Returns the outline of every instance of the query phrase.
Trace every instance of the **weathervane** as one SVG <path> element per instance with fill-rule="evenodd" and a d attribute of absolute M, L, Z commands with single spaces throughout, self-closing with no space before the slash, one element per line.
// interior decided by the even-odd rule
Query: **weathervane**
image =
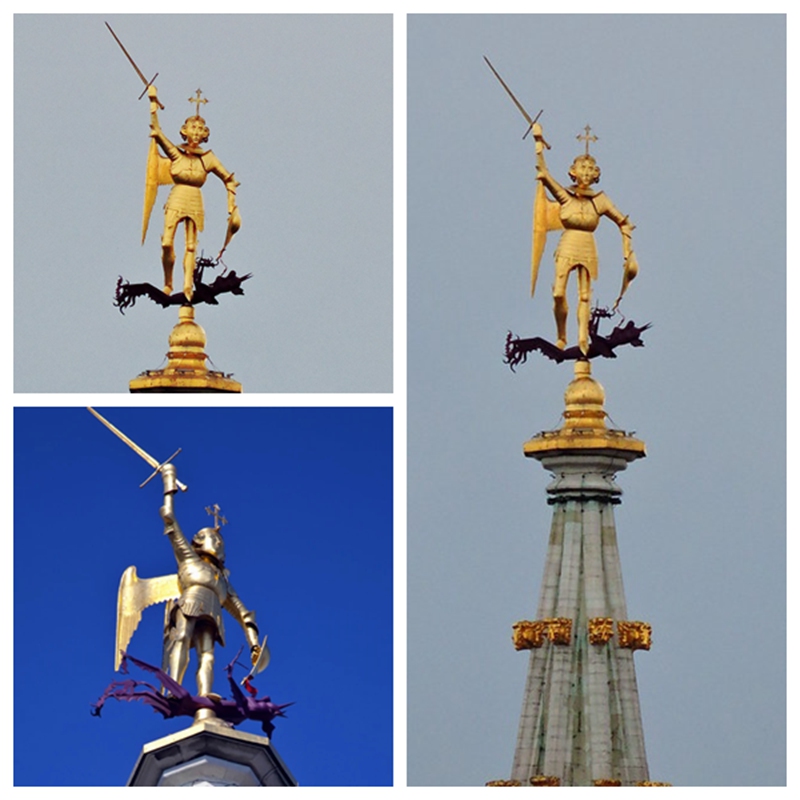
<path fill-rule="evenodd" d="M 228 171 L 213 152 L 202 147 L 209 139 L 210 131 L 200 113 L 200 106 L 209 103 L 199 87 L 188 101 L 194 105 L 195 114 L 187 118 L 179 131 L 184 143 L 175 145 L 166 135 L 159 124 L 158 109 L 164 109 L 154 82 L 158 72 L 149 81 L 140 69 L 107 21 L 106 26 L 144 85 L 144 92 L 150 99 L 150 141 L 146 167 L 141 244 L 145 243 L 151 215 L 160 186 L 168 184 L 171 188 L 164 205 L 164 222 L 160 243 L 163 289 L 151 283 L 131 283 L 120 276 L 117 282 L 114 304 L 123 313 L 142 296 L 146 296 L 163 307 L 180 306 L 178 323 L 172 331 L 167 368 L 147 371 L 129 383 L 131 392 L 213 391 L 218 392 L 241 392 L 241 384 L 223 373 L 209 370 L 207 363 L 205 331 L 194 322 L 194 306 L 203 303 L 217 305 L 219 296 L 225 293 L 243 295 L 242 283 L 252 275 L 240 275 L 226 267 L 210 284 L 204 281 L 204 272 L 222 263 L 222 257 L 242 223 L 237 201 L 238 182 L 233 173 Z M 215 259 L 204 257 L 199 250 L 199 235 L 205 227 L 204 203 L 201 190 L 209 173 L 218 177 L 226 189 L 228 218 L 224 242 Z M 176 259 L 176 238 L 179 228 L 183 230 L 182 276 L 176 293 L 173 276 Z"/>
<path fill-rule="evenodd" d="M 485 61 L 529 124 L 535 140 L 537 180 L 534 204 L 531 268 L 531 297 L 535 292 L 539 267 L 548 231 L 563 230 L 555 254 L 555 277 L 552 291 L 557 337 L 554 347 L 562 351 L 567 351 L 567 328 L 568 308 L 566 293 L 569 277 L 573 272 L 577 275 L 578 293 L 577 323 L 578 339 L 577 354 L 553 359 L 558 361 L 570 358 L 586 359 L 599 355 L 613 356 L 611 349 L 621 343 L 641 343 L 638 334 L 649 326 L 626 332 L 626 336 L 614 335 L 623 329 L 616 328 L 610 337 L 597 337 L 597 320 L 614 315 L 629 285 L 638 273 L 638 263 L 632 248 L 631 235 L 634 228 L 627 215 L 621 214 L 604 192 L 590 188 L 600 179 L 600 170 L 589 150 L 590 143 L 598 140 L 588 124 L 576 138 L 585 143 L 585 152 L 575 158 L 568 174 L 573 181 L 572 186 L 564 187 L 549 173 L 543 151 L 551 148 L 544 138 L 542 127 L 538 120 L 542 112 L 533 120 L 485 56 Z M 622 287 L 611 312 L 600 309 L 592 319 L 592 283 L 598 278 L 598 260 L 594 234 L 602 216 L 609 217 L 618 227 L 622 236 L 623 262 Z M 516 339 L 512 341 L 512 361 L 522 354 L 513 351 L 517 343 L 530 340 Z M 555 199 L 548 199 L 545 188 Z M 608 343 L 617 342 L 610 348 Z"/>
<path fill-rule="evenodd" d="M 176 574 L 144 579 L 138 577 L 135 565 L 128 567 L 122 575 L 118 594 L 115 669 L 119 670 L 125 659 L 127 648 L 146 608 L 157 603 L 166 602 L 162 668 L 172 681 L 182 684 L 191 649 L 195 650 L 198 663 L 197 676 L 198 697 L 211 700 L 198 706 L 196 720 L 215 718 L 214 705 L 222 699 L 212 692 L 215 642 L 224 646 L 223 608 L 241 625 L 250 648 L 252 668 L 245 681 L 267 667 L 270 655 L 266 636 L 260 644 L 255 612 L 247 609 L 233 588 L 225 562 L 225 546 L 219 528 L 226 523 L 217 504 L 206 509 L 214 518 L 215 526 L 200 529 L 190 541 L 186 539 L 177 521 L 174 509 L 174 497 L 179 489 L 186 491 L 187 487 L 178 481 L 172 458 L 160 464 L 92 408 L 88 409 L 94 416 L 152 466 L 163 479 L 163 504 L 159 510 L 164 523 L 164 533 L 170 540 L 178 568 Z"/>

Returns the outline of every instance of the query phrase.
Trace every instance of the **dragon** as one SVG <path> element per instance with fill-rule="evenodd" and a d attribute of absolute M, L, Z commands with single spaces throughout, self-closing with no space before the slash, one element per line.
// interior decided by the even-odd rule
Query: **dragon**
<path fill-rule="evenodd" d="M 222 699 L 215 696 L 195 696 L 162 670 L 127 653 L 123 653 L 120 671 L 128 675 L 128 660 L 144 671 L 154 674 L 160 683 L 162 690 L 147 682 L 130 678 L 122 681 L 114 681 L 105 690 L 96 703 L 91 704 L 91 715 L 99 718 L 106 701 L 112 698 L 119 701 L 139 701 L 150 706 L 166 719 L 182 716 L 194 716 L 200 709 L 209 709 L 222 721 L 233 727 L 248 719 L 261 722 L 262 729 L 269 738 L 274 730 L 273 720 L 277 717 L 285 717 L 284 709 L 294 703 L 274 704 L 269 696 L 258 698 L 256 689 L 245 678 L 245 687 L 252 696 L 248 697 L 240 689 L 233 677 L 233 669 L 242 651 L 241 647 L 235 657 L 225 668 L 233 699 Z"/>
<path fill-rule="evenodd" d="M 218 266 L 219 260 L 201 257 L 197 258 L 194 274 L 194 291 L 191 301 L 192 305 L 203 303 L 218 305 L 217 296 L 227 292 L 237 295 L 243 295 L 242 283 L 252 277 L 252 273 L 241 276 L 234 270 L 226 271 L 216 277 L 211 284 L 202 283 L 204 269 Z M 138 298 L 146 296 L 163 307 L 190 303 L 183 292 L 169 294 L 150 283 L 139 283 L 133 284 L 119 276 L 116 285 L 114 304 L 123 314 L 125 309 L 133 306 Z"/>
<path fill-rule="evenodd" d="M 509 331 L 506 338 L 504 362 L 514 371 L 516 366 L 527 361 L 528 354 L 537 350 L 550 359 L 558 363 L 569 360 L 590 359 L 600 356 L 607 358 L 616 358 L 615 348 L 627 344 L 637 347 L 645 346 L 640 334 L 651 327 L 651 322 L 639 327 L 631 320 L 614 328 L 608 336 L 599 335 L 598 328 L 600 320 L 613 317 L 616 313 L 605 308 L 595 307 L 592 312 L 589 328 L 590 343 L 588 352 L 585 357 L 578 346 L 561 349 L 542 337 L 520 338 L 515 336 Z"/>

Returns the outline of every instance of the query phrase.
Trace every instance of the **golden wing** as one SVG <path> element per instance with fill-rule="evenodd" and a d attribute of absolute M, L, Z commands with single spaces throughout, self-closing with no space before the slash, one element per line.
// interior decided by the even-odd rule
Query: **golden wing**
<path fill-rule="evenodd" d="M 125 570 L 121 578 L 118 596 L 115 660 L 115 671 L 119 669 L 123 652 L 125 651 L 141 619 L 143 609 L 153 604 L 180 597 L 180 590 L 176 574 L 147 579 L 139 579 L 134 565 Z"/>
<path fill-rule="evenodd" d="M 159 186 L 173 183 L 170 171 L 170 160 L 159 155 L 156 140 L 151 138 L 147 161 L 146 173 L 144 207 L 143 211 L 142 244 L 144 244 L 151 214 Z"/>
<path fill-rule="evenodd" d="M 533 213 L 533 236 L 531 270 L 531 296 L 534 296 L 540 262 L 545 246 L 547 232 L 563 228 L 560 218 L 560 204 L 547 198 L 544 185 L 541 181 L 537 181 Z"/>

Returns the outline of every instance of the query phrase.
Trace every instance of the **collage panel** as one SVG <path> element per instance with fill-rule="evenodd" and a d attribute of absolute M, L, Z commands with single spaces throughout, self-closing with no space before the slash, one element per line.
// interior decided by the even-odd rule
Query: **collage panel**
<path fill-rule="evenodd" d="M 392 22 L 391 14 L 136 14 L 132 15 L 18 14 L 14 17 L 14 159 L 16 164 L 14 238 L 14 391 L 21 393 L 127 392 L 316 393 L 392 393 L 393 369 L 392 178 L 393 159 Z"/>
<path fill-rule="evenodd" d="M 393 781 L 393 410 L 388 408 L 125 408 L 19 407 L 14 413 L 14 785 L 28 786 L 199 785 L 386 786 Z M 58 744 L 43 754 L 42 732 L 45 721 L 48 741 Z M 182 684 L 173 682 L 191 656 Z M 128 657 L 116 658 L 117 645 Z"/>
<path fill-rule="evenodd" d="M 787 780 L 786 379 L 787 20 L 785 15 L 572 14 L 413 14 L 408 16 L 408 782 L 410 786 L 783 785 Z"/>

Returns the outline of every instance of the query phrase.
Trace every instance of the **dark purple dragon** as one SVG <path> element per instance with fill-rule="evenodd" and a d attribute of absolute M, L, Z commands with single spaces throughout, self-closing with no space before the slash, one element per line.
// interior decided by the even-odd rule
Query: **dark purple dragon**
<path fill-rule="evenodd" d="M 219 719 L 235 727 L 247 718 L 260 722 L 267 737 L 271 737 L 274 730 L 273 719 L 277 717 L 285 717 L 283 710 L 294 703 L 272 704 L 270 697 L 248 697 L 240 689 L 233 677 L 233 670 L 242 648 L 225 668 L 233 699 L 214 699 L 202 696 L 194 696 L 162 670 L 125 653 L 119 670 L 126 675 L 128 659 L 141 669 L 154 674 L 167 694 L 162 694 L 155 686 L 149 683 L 132 679 L 112 682 L 106 689 L 96 703 L 92 704 L 91 715 L 99 717 L 106 700 L 110 698 L 120 701 L 140 701 L 152 707 L 166 719 L 182 716 L 194 716 L 200 709 L 211 709 Z M 252 688 L 246 683 L 249 692 Z"/>
<path fill-rule="evenodd" d="M 598 329 L 600 320 L 612 318 L 616 314 L 604 308 L 596 307 L 592 309 L 589 327 L 590 340 L 588 354 L 584 355 L 577 346 L 562 349 L 541 337 L 524 338 L 516 337 L 509 331 L 506 338 L 504 362 L 514 371 L 516 366 L 526 362 L 529 353 L 537 350 L 556 363 L 572 360 L 592 359 L 597 357 L 616 358 L 615 348 L 627 344 L 637 347 L 645 346 L 640 335 L 651 327 L 651 322 L 639 327 L 631 320 L 624 325 L 620 324 L 614 328 L 608 336 L 599 335 Z"/>

